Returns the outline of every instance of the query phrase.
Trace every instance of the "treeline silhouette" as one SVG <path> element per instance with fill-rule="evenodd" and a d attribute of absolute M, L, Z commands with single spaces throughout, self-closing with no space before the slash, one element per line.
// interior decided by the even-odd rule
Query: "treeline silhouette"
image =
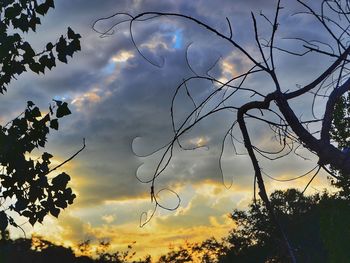
<path fill-rule="evenodd" d="M 201 243 L 185 243 L 179 247 L 170 249 L 168 253 L 162 255 L 157 259 L 152 259 L 150 255 L 139 259 L 131 244 L 125 251 L 110 252 L 110 244 L 104 241 L 100 242 L 97 248 L 93 249 L 89 240 L 77 245 L 75 249 L 58 245 L 38 237 L 33 237 L 29 239 L 22 238 L 14 240 L 10 239 L 8 231 L 2 232 L 0 243 L 0 262 L 10 263 L 62 263 L 97 263 L 130 262 L 146 263 L 153 262 L 230 262 L 249 263 L 272 262 L 288 262 L 283 249 L 283 244 L 278 240 L 275 227 L 269 218 L 268 213 L 261 201 L 251 202 L 248 211 L 234 210 L 230 216 L 237 226 L 226 237 L 219 241 L 214 238 L 210 238 Z M 306 196 L 294 189 L 289 189 L 285 191 L 275 191 L 270 195 L 271 201 L 281 223 L 292 243 L 298 262 L 336 263 L 348 262 L 350 255 L 350 217 L 349 200 L 345 197 L 338 194 L 321 193 L 310 196 Z"/>
<path fill-rule="evenodd" d="M 2 236 L 0 248 L 0 263 L 15 263 L 47 263 L 45 262 L 54 263 L 93 263 L 122 262 L 151 262 L 149 256 L 137 261 L 132 259 L 135 254 L 136 253 L 130 254 L 131 246 L 129 246 L 127 251 L 123 252 L 108 253 L 105 249 L 108 249 L 108 243 L 100 242 L 100 244 L 96 251 L 96 255 L 92 256 L 91 254 L 78 256 L 71 247 L 66 247 L 52 243 L 37 236 L 30 239 L 26 238 L 21 238 L 14 240 L 8 239 L 8 232 L 5 232 Z M 89 252 L 89 241 L 86 241 L 78 245 L 78 249 L 81 249 L 81 252 Z"/>

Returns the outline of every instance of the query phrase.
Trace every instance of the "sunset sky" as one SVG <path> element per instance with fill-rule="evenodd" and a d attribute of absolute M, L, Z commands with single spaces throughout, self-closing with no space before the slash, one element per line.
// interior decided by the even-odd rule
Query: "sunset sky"
<path fill-rule="evenodd" d="M 247 155 L 237 155 L 228 146 L 221 160 L 223 167 L 223 178 L 220 173 L 219 164 L 221 144 L 225 133 L 235 117 L 234 113 L 224 112 L 209 118 L 183 137 L 182 142 L 189 147 L 206 146 L 192 151 L 175 150 L 174 158 L 157 182 L 157 186 L 174 190 L 181 198 L 180 207 L 175 211 L 158 210 L 152 220 L 143 227 L 139 227 L 141 214 L 153 210 L 150 195 L 150 184 L 142 184 L 135 178 L 150 178 L 160 157 L 159 153 L 143 157 L 171 140 L 170 102 L 177 86 L 183 79 L 194 74 L 186 62 L 186 49 L 189 63 L 194 71 L 204 74 L 220 58 L 211 73 L 219 79 L 226 80 L 248 69 L 250 65 L 246 57 L 226 42 L 193 23 L 177 18 L 165 17 L 134 24 L 133 33 L 137 45 L 148 61 L 139 54 L 131 41 L 128 24 L 123 24 L 114 29 L 114 34 L 104 38 L 91 29 L 93 22 L 100 18 L 123 12 L 135 15 L 144 11 L 157 11 L 183 13 L 199 19 L 226 34 L 230 34 L 225 16 L 230 19 L 234 38 L 252 54 L 257 54 L 250 12 L 256 13 L 263 38 L 269 36 L 269 25 L 259 14 L 262 9 L 268 17 L 274 13 L 275 0 L 199 0 L 195 1 L 181 0 L 57 0 L 55 9 L 42 19 L 42 24 L 35 34 L 31 33 L 26 36 L 39 52 L 48 41 L 55 41 L 69 26 L 82 35 L 82 50 L 69 60 L 68 65 L 60 63 L 50 72 L 39 76 L 32 73 L 23 74 L 17 81 L 13 81 L 7 93 L 0 97 L 1 122 L 5 123 L 19 114 L 26 106 L 26 101 L 31 100 L 45 110 L 53 98 L 68 102 L 73 114 L 61 121 L 59 131 L 50 135 L 47 150 L 55 156 L 57 162 L 61 162 L 81 148 L 83 139 L 86 138 L 86 149 L 62 169 L 72 176 L 71 186 L 78 195 L 73 205 L 65 210 L 58 219 L 49 216 L 43 223 L 32 228 L 29 223 L 22 225 L 27 234 L 36 233 L 50 240 L 68 245 L 73 245 L 88 239 L 93 241 L 110 240 L 114 249 L 124 249 L 135 240 L 137 255 L 151 254 L 155 255 L 165 251 L 171 245 L 177 245 L 187 241 L 200 241 L 213 236 L 219 238 L 227 234 L 235 225 L 226 215 L 236 208 L 245 208 L 253 198 L 253 170 Z M 304 58 L 292 57 L 276 51 L 277 72 L 286 91 L 309 82 L 331 62 L 330 58 L 311 55 Z M 311 18 L 300 15 L 291 15 L 303 9 L 294 2 L 285 0 L 281 4 L 286 7 L 281 12 L 278 45 L 297 51 L 302 50 L 300 42 L 282 38 L 303 37 L 310 39 L 324 39 L 324 33 Z M 278 161 L 261 160 L 263 171 L 277 178 L 289 178 L 305 173 L 317 164 L 311 154 L 304 153 L 311 159 L 306 161 L 293 154 Z M 249 128 L 255 144 L 270 150 L 278 146 L 267 126 L 251 122 Z M 279 183 L 266 178 L 268 192 L 293 186 L 303 189 L 311 177 L 305 177 L 292 183 Z M 257 75 L 246 83 L 248 87 L 265 93 L 272 89 L 271 81 L 262 75 Z M 184 92 L 175 100 L 176 112 L 175 118 L 180 121 L 191 108 L 191 102 Z M 195 99 L 199 100 L 215 87 L 205 82 L 193 82 L 189 87 Z M 298 116 L 306 119 L 311 116 L 310 97 L 292 102 Z M 326 175 L 318 175 L 308 193 L 328 188 Z M 250 98 L 245 93 L 238 93 L 231 102 L 239 107 Z M 96 24 L 96 28 L 102 31 L 123 17 Z M 169 206 L 176 205 L 176 196 L 167 195 L 164 202 Z M 323 105 L 321 101 L 316 101 L 316 112 Z M 13 236 L 22 236 L 21 232 L 12 229 Z M 244 153 L 244 146 L 237 144 L 238 151 Z M 241 138 L 237 129 L 237 139 Z"/>

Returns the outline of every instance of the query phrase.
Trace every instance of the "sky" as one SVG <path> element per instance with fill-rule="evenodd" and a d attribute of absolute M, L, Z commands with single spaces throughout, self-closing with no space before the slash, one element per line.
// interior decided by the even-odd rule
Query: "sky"
<path fill-rule="evenodd" d="M 226 147 L 221 159 L 220 152 L 224 135 L 235 116 L 232 112 L 222 112 L 203 121 L 180 140 L 188 148 L 201 147 L 190 151 L 175 149 L 173 158 L 167 169 L 157 180 L 156 189 L 166 188 L 175 191 L 181 199 L 180 207 L 174 211 L 158 209 L 152 219 L 143 228 L 138 225 L 145 220 L 143 212 L 150 214 L 153 207 L 150 196 L 150 184 L 142 184 L 137 178 L 144 180 L 151 178 L 162 152 L 151 153 L 172 139 L 171 116 L 170 105 L 177 86 L 184 78 L 193 76 L 194 72 L 204 74 L 208 71 L 222 81 L 246 71 L 251 65 L 245 56 L 226 42 L 195 24 L 179 18 L 165 17 L 135 23 L 132 31 L 138 51 L 132 41 L 127 23 L 121 24 L 107 38 L 92 30 L 92 23 L 100 18 L 108 17 L 116 13 L 129 13 L 133 15 L 146 11 L 155 11 L 181 13 L 197 18 L 228 35 L 229 29 L 225 16 L 230 19 L 234 38 L 254 56 L 258 55 L 250 12 L 257 15 L 261 38 L 268 38 L 270 30 L 268 23 L 259 15 L 261 10 L 269 17 L 273 14 L 276 1 L 240 0 L 200 0 L 196 1 L 174 0 L 163 1 L 149 0 L 60 0 L 45 18 L 35 34 L 24 35 L 39 50 L 49 41 L 55 41 L 69 26 L 82 35 L 82 51 L 76 54 L 67 64 L 58 64 L 56 68 L 44 75 L 24 74 L 11 84 L 8 92 L 0 98 L 0 121 L 5 122 L 15 117 L 22 111 L 29 99 L 44 109 L 54 98 L 68 102 L 73 114 L 61 121 L 59 131 L 50 135 L 47 151 L 53 154 L 60 163 L 81 148 L 83 139 L 86 138 L 86 149 L 62 169 L 72 176 L 71 185 L 77 195 L 74 204 L 61 213 L 59 218 L 48 217 L 43 224 L 32 228 L 28 222 L 23 224 L 26 234 L 35 233 L 58 243 L 73 245 L 88 239 L 93 241 L 110 240 L 113 249 L 123 250 L 134 241 L 137 255 L 151 254 L 156 255 L 167 250 L 169 246 L 178 245 L 186 241 L 200 241 L 212 236 L 219 238 L 226 235 L 235 225 L 227 216 L 234 208 L 244 209 L 253 199 L 253 170 L 247 155 L 235 154 L 232 148 Z M 300 42 L 284 38 L 299 37 L 324 40 L 326 35 L 310 17 L 295 14 L 303 9 L 293 1 L 282 1 L 284 8 L 281 13 L 277 45 L 297 51 L 302 50 Z M 291 90 L 309 82 L 330 63 L 330 59 L 311 55 L 304 58 L 294 57 L 276 51 L 277 72 L 284 90 Z M 289 178 L 302 174 L 315 166 L 315 158 L 301 150 L 310 160 L 306 161 L 293 154 L 277 161 L 260 160 L 263 171 L 277 178 Z M 277 144 L 267 126 L 247 121 L 254 143 L 265 149 L 275 149 Z M 175 101 L 175 121 L 178 125 L 191 110 L 193 105 L 183 89 Z M 199 102 L 215 88 L 211 83 L 200 81 L 190 83 L 188 87 L 195 101 Z M 273 88 L 270 80 L 259 74 L 247 81 L 246 87 L 266 93 Z M 269 193 L 275 189 L 285 189 L 291 186 L 303 189 L 310 178 L 306 177 L 291 184 L 277 182 L 265 178 Z M 298 116 L 311 117 L 310 96 L 292 103 Z M 177 206 L 177 198 L 171 191 L 163 191 L 162 202 L 168 207 Z M 315 180 L 309 193 L 328 187 L 326 176 L 320 175 Z M 241 105 L 251 99 L 246 93 L 240 92 L 229 101 L 234 105 Z M 97 30 L 102 31 L 126 16 L 118 16 L 95 25 Z M 315 107 L 317 115 L 324 102 L 318 100 Z M 237 151 L 244 154 L 245 148 L 238 143 Z M 22 235 L 13 229 L 13 235 Z M 220 173 L 220 160 L 224 174 Z M 237 129 L 237 139 L 241 138 Z"/>

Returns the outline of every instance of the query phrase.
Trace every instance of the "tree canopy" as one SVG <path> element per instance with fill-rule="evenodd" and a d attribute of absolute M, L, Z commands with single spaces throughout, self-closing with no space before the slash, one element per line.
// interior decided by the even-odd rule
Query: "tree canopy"
<path fill-rule="evenodd" d="M 1 67 L 0 82 L 0 92 L 2 93 L 7 90 L 7 87 L 14 78 L 19 75 L 28 70 L 37 73 L 45 73 L 45 69 L 51 69 L 56 66 L 56 58 L 62 62 L 67 63 L 67 56 L 72 57 L 75 52 L 81 49 L 79 40 L 81 36 L 68 27 L 67 36 L 61 35 L 56 43 L 48 42 L 43 50 L 39 52 L 35 51 L 30 43 L 25 40 L 22 33 L 36 31 L 37 26 L 41 24 L 41 17 L 45 16 L 50 9 L 54 8 L 54 0 L 47 0 L 41 3 L 36 0 L 6 0 L 0 2 L 0 12 L 1 16 L 0 31 L 0 63 Z"/>
<path fill-rule="evenodd" d="M 62 166 L 65 162 L 52 168 L 51 161 L 53 155 L 47 152 L 42 152 L 39 157 L 33 154 L 34 149 L 43 149 L 46 144 L 48 135 L 50 131 L 59 129 L 59 119 L 71 113 L 66 102 L 55 100 L 44 115 L 32 101 L 28 101 L 26 108 L 19 116 L 0 127 L 0 197 L 2 206 L 0 212 L 0 231 L 4 231 L 9 225 L 20 227 L 15 221 L 9 212 L 14 212 L 28 219 L 31 226 L 37 222 L 42 223 L 45 216 L 49 214 L 57 217 L 62 209 L 73 203 L 75 196 L 68 184 L 70 176 L 64 172 L 49 178 L 49 174 Z M 31 71 L 38 74 L 44 74 L 46 69 L 50 70 L 56 66 L 56 59 L 67 64 L 67 56 L 72 57 L 74 53 L 80 50 L 80 36 L 69 27 L 66 35 L 61 35 L 56 43 L 48 42 L 43 50 L 39 52 L 35 51 L 31 44 L 25 39 L 26 35 L 23 33 L 34 32 L 41 23 L 41 18 L 45 16 L 49 10 L 54 8 L 54 0 L 39 1 L 35 0 L 5 0 L 0 2 L 0 93 L 6 92 L 12 81 L 26 71 Z"/>

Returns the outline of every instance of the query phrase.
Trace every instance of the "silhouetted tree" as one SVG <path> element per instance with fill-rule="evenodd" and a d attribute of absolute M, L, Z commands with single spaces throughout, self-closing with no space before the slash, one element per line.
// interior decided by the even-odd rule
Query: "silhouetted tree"
<path fill-rule="evenodd" d="M 141 259 L 135 259 L 135 252 L 131 251 L 133 250 L 132 245 L 128 246 L 125 251 L 117 251 L 112 253 L 107 251 L 109 248 L 109 243 L 101 241 L 97 248 L 97 252 L 93 255 L 92 250 L 92 246 L 90 245 L 90 241 L 86 241 L 79 245 L 78 248 L 82 248 L 79 253 L 85 253 L 88 255 L 76 255 L 71 247 L 66 247 L 52 243 L 38 236 L 35 236 L 30 239 L 21 238 L 14 240 L 8 239 L 6 243 L 0 243 L 0 262 L 23 263 L 48 263 L 46 262 L 59 263 L 63 262 L 66 263 L 128 263 L 151 263 L 151 256 L 146 256 Z"/>
<path fill-rule="evenodd" d="M 296 189 L 289 189 L 285 191 L 275 191 L 269 197 L 272 205 L 292 245 L 295 249 L 296 262 L 313 263 L 347 262 L 350 255 L 349 247 L 350 231 L 349 225 L 350 207 L 349 201 L 344 199 L 338 193 L 331 195 L 326 192 L 310 196 L 306 196 Z M 262 201 L 259 200 L 250 204 L 248 210 L 234 210 L 231 217 L 235 224 L 229 235 L 219 242 L 212 238 L 206 240 L 201 243 L 187 243 L 177 248 L 173 248 L 166 254 L 159 257 L 159 262 L 206 262 L 239 263 L 290 262 L 285 255 L 278 239 L 278 234 L 273 222 L 270 217 L 268 212 Z"/>
<path fill-rule="evenodd" d="M 337 144 L 338 148 L 342 150 L 345 153 L 350 154 L 350 93 L 348 92 L 341 96 L 337 101 L 334 108 L 334 117 L 332 122 L 331 133 L 331 137 Z M 331 171 L 335 174 L 330 178 L 333 185 L 340 189 L 340 193 L 343 198 L 350 199 L 350 178 L 347 174 L 340 170 L 337 170 L 335 167 L 331 166 Z"/>
<path fill-rule="evenodd" d="M 171 248 L 167 254 L 161 256 L 158 261 L 159 263 L 182 262 L 192 262 L 213 263 L 218 262 L 219 257 L 225 254 L 227 247 L 221 242 L 212 237 L 200 243 L 193 243 L 185 242 L 185 244 L 180 246 L 176 248 Z"/>
<path fill-rule="evenodd" d="M 306 197 L 300 192 L 294 189 L 290 189 L 285 191 L 276 191 L 270 195 L 271 203 L 294 248 L 295 255 L 298 262 L 326 262 L 346 262 L 350 256 L 349 247 L 350 236 L 349 235 L 349 223 L 350 209 L 349 202 L 341 198 L 337 195 L 330 195 L 326 193 Z M 240 262 L 245 263 L 252 262 L 288 262 L 289 260 L 283 255 L 276 239 L 277 235 L 274 225 L 270 218 L 266 209 L 261 201 L 257 201 L 252 203 L 247 211 L 241 211 L 235 210 L 231 217 L 237 225 L 226 240 L 229 248 L 226 255 L 222 256 L 220 262 Z"/>
<path fill-rule="evenodd" d="M 59 119 L 71 113 L 66 102 L 56 101 L 49 108 L 47 114 L 42 114 L 39 108 L 32 102 L 28 100 L 26 109 L 15 119 L 0 127 L 0 200 L 2 205 L 0 211 L 0 230 L 3 234 L 9 224 L 15 227 L 19 227 L 13 218 L 7 212 L 12 211 L 28 219 L 30 224 L 41 223 L 47 214 L 57 217 L 61 210 L 72 204 L 75 196 L 67 185 L 70 180 L 69 175 L 63 172 L 51 178 L 47 176 L 51 173 L 75 156 L 73 156 L 63 163 L 53 167 L 50 160 L 54 156 L 44 151 L 38 159 L 30 155 L 34 149 L 44 148 L 47 140 L 47 136 L 51 130 L 59 130 Z M 56 43 L 47 43 L 42 51 L 36 52 L 31 45 L 25 38 L 25 33 L 36 30 L 37 26 L 41 24 L 41 17 L 45 16 L 50 9 L 54 8 L 54 0 L 41 1 L 33 0 L 5 0 L 0 2 L 0 93 L 4 93 L 9 86 L 11 81 L 26 71 L 44 74 L 46 69 L 50 70 L 56 66 L 56 59 L 67 64 L 67 56 L 72 57 L 74 53 L 80 49 L 80 40 L 81 36 L 69 28 L 66 36 L 61 35 Z"/>
<path fill-rule="evenodd" d="M 289 257 L 292 262 L 296 262 L 294 254 L 295 248 L 291 247 L 285 232 L 271 204 L 266 191 L 261 167 L 257 156 L 271 160 L 282 158 L 294 152 L 299 156 L 297 150 L 304 147 L 318 158 L 317 165 L 308 174 L 314 173 L 308 186 L 322 168 L 329 172 L 329 166 L 336 170 L 340 171 L 347 188 L 350 175 L 350 154 L 339 145 L 334 144 L 335 135 L 344 139 L 348 139 L 348 132 L 335 134 L 332 129 L 332 123 L 336 125 L 338 113 L 339 100 L 349 92 L 350 84 L 348 64 L 350 51 L 348 39 L 350 35 L 350 5 L 348 0 L 295 1 L 303 10 L 297 14 L 309 17 L 319 24 L 318 30 L 323 30 L 322 39 L 307 39 L 308 36 L 293 36 L 292 41 L 302 44 L 299 49 L 292 50 L 283 48 L 278 38 L 279 29 L 283 26 L 279 22 L 282 9 L 281 1 L 277 0 L 274 14 L 270 17 L 262 13 L 260 18 L 268 23 L 269 33 L 263 37 L 259 31 L 257 17 L 252 13 L 252 26 L 254 30 L 255 50 L 251 51 L 243 46 L 234 38 L 230 20 L 226 17 L 228 32 L 222 32 L 208 24 L 198 19 L 185 14 L 156 12 L 146 12 L 135 15 L 121 13 L 117 13 L 109 17 L 97 20 L 93 26 L 95 30 L 105 37 L 113 33 L 116 27 L 125 22 L 129 24 L 131 38 L 139 54 L 155 66 L 159 66 L 149 60 L 136 44 L 133 34 L 133 25 L 139 22 L 144 23 L 164 16 L 187 20 L 203 28 L 220 39 L 225 43 L 231 45 L 232 49 L 244 56 L 248 70 L 238 74 L 225 82 L 209 72 L 217 65 L 212 66 L 206 73 L 202 74 L 195 72 L 187 59 L 189 68 L 193 74 L 178 85 L 171 104 L 171 111 L 173 135 L 167 144 L 160 148 L 161 157 L 153 176 L 150 180 L 139 180 L 150 185 L 151 191 L 151 200 L 156 204 L 153 213 L 146 221 L 150 219 L 158 207 L 165 208 L 158 201 L 158 192 L 156 180 L 168 166 L 172 158 L 176 148 L 186 149 L 180 140 L 201 121 L 220 112 L 233 113 L 227 119 L 230 123 L 223 140 L 222 153 L 225 147 L 225 142 L 230 141 L 234 149 L 236 143 L 244 144 L 255 172 L 254 177 L 254 183 L 258 188 L 258 193 L 266 208 L 275 228 L 279 229 L 279 236 L 282 241 L 284 253 L 289 253 Z M 300 86 L 296 83 L 285 84 L 280 78 L 281 74 L 277 74 L 276 52 L 281 52 L 288 56 L 304 57 L 311 53 L 332 60 L 324 71 L 317 74 L 309 84 Z M 257 146 L 252 140 L 246 123 L 247 119 L 267 125 L 281 148 L 275 151 L 270 151 Z M 302 120 L 295 111 L 292 101 L 304 98 L 311 93 L 315 98 L 309 105 L 313 108 L 315 99 L 324 98 L 323 116 L 318 117 L 314 114 L 312 118 L 307 120 Z M 176 109 L 174 102 L 181 92 L 185 91 L 194 107 L 179 122 L 174 119 Z M 213 90 L 203 97 L 193 98 L 190 85 L 194 80 L 205 81 L 213 85 Z M 269 81 L 270 88 L 250 87 L 250 82 L 256 75 L 265 76 Z M 105 30 L 98 30 L 98 22 L 111 19 L 113 24 Z M 242 104 L 233 104 L 231 99 L 244 93 L 249 100 L 241 100 Z M 237 140 L 234 133 L 237 126 L 244 140 Z"/>

